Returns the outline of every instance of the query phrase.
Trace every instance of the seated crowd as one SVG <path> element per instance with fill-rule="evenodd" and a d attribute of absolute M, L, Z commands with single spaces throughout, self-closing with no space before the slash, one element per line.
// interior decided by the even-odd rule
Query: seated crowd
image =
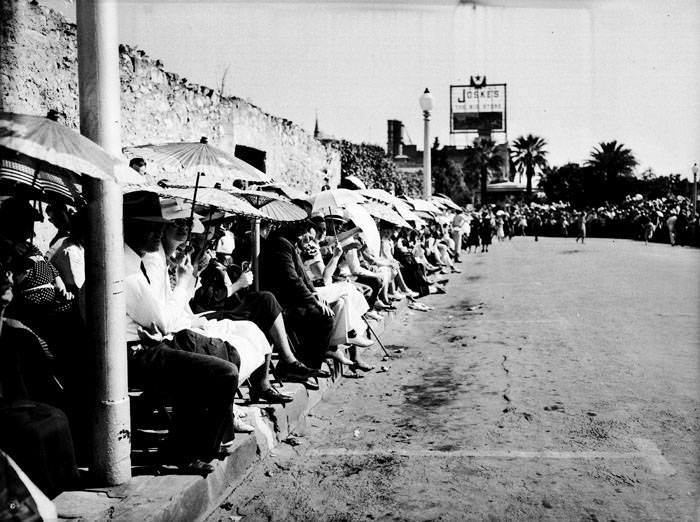
<path fill-rule="evenodd" d="M 244 422 L 233 402 L 240 386 L 246 382 L 250 403 L 285 404 L 293 399 L 271 384 L 275 381 L 299 382 L 312 390 L 340 364 L 358 376 L 374 367 L 360 357 L 360 348 L 373 345 L 371 321 L 377 321 L 399 301 L 445 291 L 441 274 L 457 270 L 458 251 L 447 227 L 429 227 L 422 231 L 398 229 L 380 221 L 380 251 L 370 249 L 360 229 L 351 221 L 331 216 L 284 224 L 262 221 L 258 284 L 260 291 L 253 291 L 254 278 L 250 268 L 249 231 L 245 222 L 207 221 L 193 214 L 191 205 L 149 192 L 132 192 L 124 195 L 124 248 L 127 351 L 130 386 L 171 405 L 167 434 L 159 448 L 159 462 L 176 466 L 183 472 L 204 475 L 212 471 L 211 460 L 226 454 L 235 433 L 254 430 Z M 35 222 L 43 219 L 43 213 L 23 199 L 7 197 L 0 204 L 0 426 L 1 446 L 50 497 L 77 484 L 77 463 L 85 459 L 91 391 L 91 351 L 85 340 L 81 309 L 85 299 L 84 210 L 53 203 L 45 212 L 58 231 L 46 254 L 33 245 Z"/>

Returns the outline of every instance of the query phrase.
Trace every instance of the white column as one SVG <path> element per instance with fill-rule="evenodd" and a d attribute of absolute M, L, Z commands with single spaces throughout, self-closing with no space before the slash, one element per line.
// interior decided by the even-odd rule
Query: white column
<path fill-rule="evenodd" d="M 123 276 L 122 194 L 115 182 L 90 179 L 85 182 L 84 191 L 88 204 L 88 225 L 86 243 L 86 317 L 90 348 L 95 356 L 95 385 L 94 396 L 91 470 L 100 484 L 115 485 L 128 481 L 131 477 L 130 446 L 131 439 L 125 334 L 125 307 L 123 295 Z M 120 87 L 116 0 L 77 0 L 80 122 L 81 133 L 115 155 L 121 155 L 120 118 Z"/>

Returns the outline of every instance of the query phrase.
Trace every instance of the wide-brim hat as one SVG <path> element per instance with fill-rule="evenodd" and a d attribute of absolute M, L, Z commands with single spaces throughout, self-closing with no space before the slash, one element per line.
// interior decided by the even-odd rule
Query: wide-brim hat
<path fill-rule="evenodd" d="M 138 220 L 163 223 L 180 219 L 189 219 L 192 215 L 192 205 L 175 198 L 161 198 L 156 194 L 152 192 L 142 191 L 137 191 L 124 194 L 123 205 L 123 215 L 124 219 Z M 202 227 L 201 220 L 196 228 Z"/>
<path fill-rule="evenodd" d="M 123 199 L 123 218 L 126 220 L 137 220 L 163 223 L 167 221 L 163 216 L 161 209 L 160 199 L 156 193 L 144 191 L 135 191 L 124 194 Z"/>

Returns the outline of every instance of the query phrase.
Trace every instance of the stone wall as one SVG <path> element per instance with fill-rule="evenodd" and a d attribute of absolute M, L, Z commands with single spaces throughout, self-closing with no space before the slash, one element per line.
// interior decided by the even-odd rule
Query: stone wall
<path fill-rule="evenodd" d="M 172 141 L 198 141 L 201 136 L 207 136 L 211 143 L 231 152 L 239 144 L 267 151 L 266 170 L 274 178 L 305 190 L 315 191 L 320 189 L 325 168 L 331 178 L 331 184 L 336 185 L 340 179 L 340 155 L 336 150 L 323 144 L 296 124 L 268 113 L 237 97 L 221 97 L 217 90 L 192 83 L 165 69 L 160 61 L 147 56 L 144 51 L 120 45 L 122 124 L 122 140 L 124 146 Z M 78 103 L 76 26 L 68 22 L 59 14 L 30 0 L 1 0 L 0 5 L 0 110 L 5 111 L 44 115 L 50 108 L 66 113 L 66 124 L 78 129 Z"/>

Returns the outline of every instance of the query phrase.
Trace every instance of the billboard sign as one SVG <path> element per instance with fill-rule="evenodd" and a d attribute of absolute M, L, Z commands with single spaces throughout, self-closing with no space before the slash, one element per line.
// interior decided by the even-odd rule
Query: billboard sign
<path fill-rule="evenodd" d="M 487 84 L 475 85 L 472 81 L 472 85 L 450 85 L 450 130 L 451 134 L 473 132 L 506 132 L 506 84 Z"/>

